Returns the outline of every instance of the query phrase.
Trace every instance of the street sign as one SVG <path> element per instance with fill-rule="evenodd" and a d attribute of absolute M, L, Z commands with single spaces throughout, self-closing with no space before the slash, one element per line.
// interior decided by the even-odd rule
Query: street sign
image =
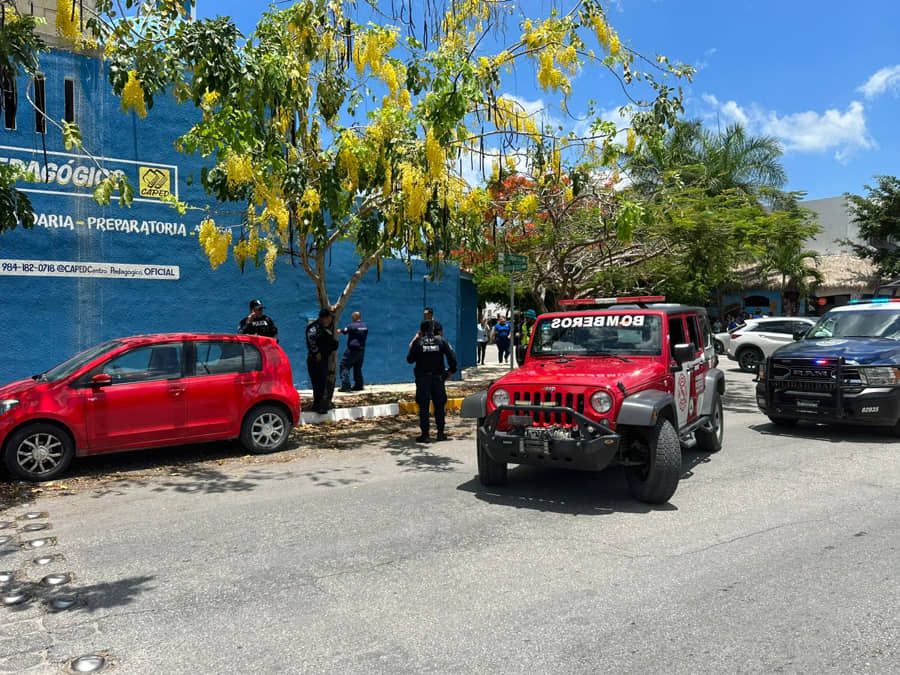
<path fill-rule="evenodd" d="M 528 261 L 526 256 L 506 253 L 498 253 L 498 261 L 501 273 L 519 272 L 526 271 Z"/>

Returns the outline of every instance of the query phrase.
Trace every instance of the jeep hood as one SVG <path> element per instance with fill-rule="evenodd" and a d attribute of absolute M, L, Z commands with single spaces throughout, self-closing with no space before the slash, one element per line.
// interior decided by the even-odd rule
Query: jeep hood
<path fill-rule="evenodd" d="M 665 377 L 667 369 L 655 359 L 644 357 L 628 357 L 629 363 L 613 357 L 576 357 L 568 359 L 548 358 L 531 358 L 520 368 L 502 377 L 493 385 L 514 388 L 551 386 L 564 387 L 568 386 L 585 387 L 607 386 L 616 389 L 618 381 L 622 383 L 628 393 L 642 386 L 647 382 Z"/>
<path fill-rule="evenodd" d="M 879 365 L 883 364 L 900 363 L 900 342 L 884 338 L 825 338 L 823 339 L 804 339 L 781 347 L 773 353 L 773 358 L 797 358 L 801 359 L 830 358 L 842 358 L 848 362 L 854 362 L 860 365 Z"/>

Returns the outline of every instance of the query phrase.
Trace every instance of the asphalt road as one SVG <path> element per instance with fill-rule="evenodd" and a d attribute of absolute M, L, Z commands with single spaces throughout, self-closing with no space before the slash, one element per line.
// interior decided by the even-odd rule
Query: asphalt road
<path fill-rule="evenodd" d="M 719 455 L 685 454 L 682 484 L 669 505 L 653 509 L 630 499 L 620 470 L 586 474 L 517 468 L 507 488 L 483 489 L 476 481 L 472 438 L 426 447 L 403 441 L 377 442 L 353 452 L 261 466 L 237 464 L 142 480 L 62 498 L 49 498 L 0 514 L 0 521 L 15 521 L 19 540 L 53 536 L 42 550 L 60 557 L 41 569 L 31 562 L 38 552 L 0 546 L 0 569 L 16 569 L 34 581 L 50 569 L 74 575 L 61 593 L 76 592 L 77 606 L 51 614 L 38 602 L 0 609 L 0 671 L 58 673 L 69 658 L 88 652 L 104 653 L 117 673 L 432 672 L 496 673 L 897 672 L 900 668 L 900 458 L 900 444 L 887 435 L 813 426 L 777 431 L 754 408 L 750 376 L 728 371 L 726 447 Z M 23 533 L 25 511 L 45 511 L 50 530 Z"/>

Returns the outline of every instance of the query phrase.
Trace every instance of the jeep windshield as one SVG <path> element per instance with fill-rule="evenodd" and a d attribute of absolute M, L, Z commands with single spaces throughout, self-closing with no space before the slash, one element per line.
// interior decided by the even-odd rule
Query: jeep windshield
<path fill-rule="evenodd" d="M 639 314 L 596 314 L 547 318 L 540 321 L 535 330 L 530 353 L 535 356 L 659 356 L 662 350 L 661 329 L 661 318 L 655 315 Z"/>
<path fill-rule="evenodd" d="M 810 330 L 805 339 L 868 337 L 900 340 L 900 308 L 896 309 L 867 309 L 834 311 L 822 317 L 816 325 Z"/>

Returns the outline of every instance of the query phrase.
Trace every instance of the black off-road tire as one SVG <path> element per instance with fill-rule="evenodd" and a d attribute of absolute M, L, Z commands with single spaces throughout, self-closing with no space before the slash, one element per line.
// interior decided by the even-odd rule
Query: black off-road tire
<path fill-rule="evenodd" d="M 749 346 L 739 350 L 736 355 L 740 369 L 745 372 L 756 372 L 759 364 L 763 362 L 765 358 L 761 350 L 757 347 Z"/>
<path fill-rule="evenodd" d="M 35 482 L 51 480 L 64 473 L 70 465 L 75 453 L 74 443 L 68 433 L 53 424 L 35 423 L 20 428 L 9 437 L 4 449 L 3 457 L 6 468 L 11 474 L 20 479 Z M 42 460 L 35 459 L 35 452 L 39 452 Z M 47 470 L 40 470 L 43 465 Z"/>
<path fill-rule="evenodd" d="M 240 440 L 241 446 L 247 451 L 253 454 L 266 454 L 281 451 L 288 442 L 292 426 L 289 416 L 283 409 L 276 405 L 264 404 L 251 409 L 245 416 L 242 424 Z"/>
<path fill-rule="evenodd" d="M 723 404 L 721 396 L 717 395 L 711 419 L 711 428 L 707 429 L 700 427 L 695 432 L 696 446 L 701 452 L 714 453 L 718 452 L 722 449 L 724 434 L 724 423 Z"/>
<path fill-rule="evenodd" d="M 671 422 L 665 418 L 660 418 L 653 429 L 648 433 L 647 444 L 647 465 L 626 467 L 626 474 L 630 490 L 634 497 L 643 502 L 653 504 L 662 504 L 668 502 L 677 489 L 680 478 L 682 465 L 680 440 L 676 431 Z"/>
<path fill-rule="evenodd" d="M 477 442 L 477 458 L 479 481 L 485 486 L 494 486 L 507 484 L 508 480 L 508 465 L 504 462 L 498 462 L 492 459 L 488 454 L 484 446 L 484 442 L 478 437 Z"/>
<path fill-rule="evenodd" d="M 780 417 L 771 415 L 767 415 L 771 423 L 778 427 L 787 428 L 795 426 L 799 421 L 798 419 L 794 418 Z"/>

